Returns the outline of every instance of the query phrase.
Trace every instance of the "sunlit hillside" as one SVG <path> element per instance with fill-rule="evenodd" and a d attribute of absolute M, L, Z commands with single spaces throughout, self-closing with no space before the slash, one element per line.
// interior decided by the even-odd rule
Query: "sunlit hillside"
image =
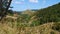
<path fill-rule="evenodd" d="M 0 22 L 0 34 L 60 34 L 60 3 L 53 5 L 49 7 L 41 9 L 35 11 L 34 9 L 34 11 L 30 10 L 25 10 L 27 11 L 22 12 L 18 13 L 20 12 L 14 12 L 11 10 L 9 10 L 8 15 L 5 16 L 7 17 L 3 17 L 5 18 L 1 21 Z"/>

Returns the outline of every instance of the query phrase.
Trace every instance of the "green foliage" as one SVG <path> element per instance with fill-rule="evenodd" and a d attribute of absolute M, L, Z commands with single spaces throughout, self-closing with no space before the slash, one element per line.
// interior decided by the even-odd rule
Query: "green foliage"
<path fill-rule="evenodd" d="M 30 23 L 30 27 L 36 26 L 40 25 L 39 21 L 33 21 L 31 25 Z"/>
<path fill-rule="evenodd" d="M 49 22 L 59 22 L 60 20 L 60 7 L 58 6 L 60 6 L 59 2 L 58 4 L 51 6 L 47 8 L 42 9 L 37 11 L 35 15 L 41 19 L 39 20 L 41 24 Z"/>
<path fill-rule="evenodd" d="M 21 14 L 19 18 L 18 17 L 18 21 L 20 17 L 21 19 L 19 20 L 23 23 L 26 23 L 24 22 L 28 23 L 31 17 L 27 14 Z"/>

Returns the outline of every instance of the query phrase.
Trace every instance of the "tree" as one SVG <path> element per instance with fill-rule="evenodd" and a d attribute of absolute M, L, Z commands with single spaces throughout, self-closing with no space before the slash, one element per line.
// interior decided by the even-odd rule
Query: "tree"
<path fill-rule="evenodd" d="M 12 0 L 0 0 L 0 20 L 4 19 L 2 18 L 5 17 L 10 6 Z"/>

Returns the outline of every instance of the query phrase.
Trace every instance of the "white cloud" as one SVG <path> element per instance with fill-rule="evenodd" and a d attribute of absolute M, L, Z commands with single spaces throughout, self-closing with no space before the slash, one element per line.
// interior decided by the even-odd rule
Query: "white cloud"
<path fill-rule="evenodd" d="M 16 4 L 23 4 L 25 2 L 15 1 L 17 2 L 13 2 Z"/>
<path fill-rule="evenodd" d="M 26 0 L 22 0 L 16 1 L 18 0 L 13 0 L 12 3 L 15 4 L 24 4 L 24 1 Z"/>
<path fill-rule="evenodd" d="M 36 3 L 38 3 L 38 0 L 29 0 L 29 2 Z"/>

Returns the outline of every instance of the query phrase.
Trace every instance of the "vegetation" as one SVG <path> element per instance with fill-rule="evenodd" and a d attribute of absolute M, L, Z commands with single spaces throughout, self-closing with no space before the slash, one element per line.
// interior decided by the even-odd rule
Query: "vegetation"
<path fill-rule="evenodd" d="M 60 23 L 55 23 L 52 28 L 52 29 L 56 30 L 60 32 Z"/>
<path fill-rule="evenodd" d="M 60 7 L 60 3 L 56 4 L 52 6 L 42 9 L 38 10 L 27 10 L 23 12 L 18 13 L 20 12 L 15 12 L 15 14 L 12 10 L 8 10 L 8 14 L 3 21 L 5 23 L 1 24 L 3 23 L 0 23 L 0 34 L 60 34 L 60 9 L 59 11 Z"/>
<path fill-rule="evenodd" d="M 51 22 L 59 22 L 60 20 L 60 6 L 59 8 L 60 4 L 60 3 L 57 4 L 52 6 L 39 10 L 36 12 L 36 16 L 40 18 L 38 21 L 40 21 L 41 24 Z"/>
<path fill-rule="evenodd" d="M 10 6 L 12 0 L 0 0 L 0 18 L 1 16 L 0 21 L 5 17 Z M 3 12 L 2 13 L 2 11 L 3 11 Z"/>

